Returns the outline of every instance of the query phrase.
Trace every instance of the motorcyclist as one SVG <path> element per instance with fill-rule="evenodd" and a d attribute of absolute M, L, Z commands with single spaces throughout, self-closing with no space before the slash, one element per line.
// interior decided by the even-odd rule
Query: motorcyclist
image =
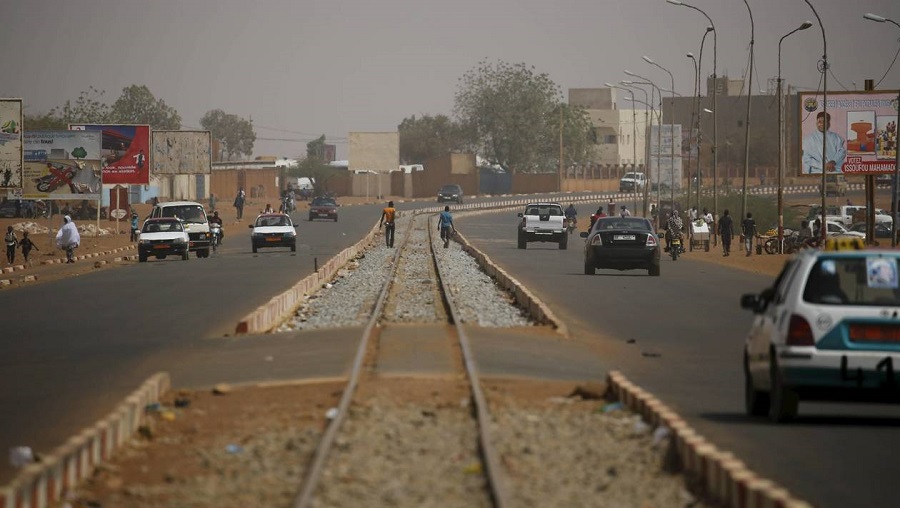
<path fill-rule="evenodd" d="M 569 228 L 570 234 L 574 227 L 577 223 L 577 211 L 573 204 L 570 204 L 564 213 L 568 226 L 568 222 L 571 221 L 571 225 Z"/>
<path fill-rule="evenodd" d="M 602 206 L 598 206 L 597 210 L 595 213 L 591 215 L 590 220 L 590 225 L 589 229 L 592 229 L 594 224 L 599 218 L 606 217 L 606 215 L 604 212 L 604 207 Z"/>
<path fill-rule="evenodd" d="M 673 248 L 671 244 L 672 239 L 681 239 L 683 235 L 683 222 L 677 210 L 673 210 L 670 214 L 666 226 L 666 238 L 669 249 Z"/>
<path fill-rule="evenodd" d="M 217 224 L 219 227 L 219 236 L 218 243 L 222 244 L 224 237 L 224 231 L 223 222 L 219 215 L 219 211 L 214 211 L 212 217 L 209 217 L 208 222 L 211 224 Z"/>

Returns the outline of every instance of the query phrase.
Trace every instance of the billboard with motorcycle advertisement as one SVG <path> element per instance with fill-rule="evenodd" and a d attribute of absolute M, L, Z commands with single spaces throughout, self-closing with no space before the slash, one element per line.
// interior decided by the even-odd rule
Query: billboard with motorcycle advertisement
<path fill-rule="evenodd" d="M 103 184 L 136 184 L 145 185 L 149 184 L 150 166 L 150 153 L 151 131 L 149 125 L 113 125 L 91 124 L 71 124 L 68 129 L 79 131 L 94 131 L 102 133 L 102 152 L 101 163 Z"/>
<path fill-rule="evenodd" d="M 60 131 L 25 131 L 23 137 L 24 158 L 22 199 L 99 200 L 101 196 L 102 185 L 101 178 L 101 134 L 96 132 Z"/>
<path fill-rule="evenodd" d="M 801 175 L 821 174 L 823 165 L 822 158 L 823 144 L 826 151 L 824 165 L 827 173 L 840 172 L 851 174 L 874 174 L 894 172 L 898 139 L 898 91 L 885 92 L 829 92 L 827 98 L 827 112 L 823 107 L 822 94 L 818 92 L 799 92 L 799 118 L 801 146 Z"/>
<path fill-rule="evenodd" d="M 209 174 L 211 170 L 211 135 L 209 131 L 189 131 L 155 130 L 152 134 L 152 171 L 154 175 L 161 174 Z"/>
<path fill-rule="evenodd" d="M 10 192 L 17 192 L 22 186 L 23 153 L 22 136 L 22 128 L 23 114 L 22 99 L 0 99 L 0 189 L 5 189 Z"/>

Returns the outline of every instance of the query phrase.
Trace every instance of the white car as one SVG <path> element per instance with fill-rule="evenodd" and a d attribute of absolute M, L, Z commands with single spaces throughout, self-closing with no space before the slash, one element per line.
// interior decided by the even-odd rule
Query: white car
<path fill-rule="evenodd" d="M 826 237 L 855 237 L 865 239 L 865 234 L 857 231 L 852 231 L 846 228 L 842 223 L 833 221 L 827 221 L 827 226 Z"/>
<path fill-rule="evenodd" d="M 249 225 L 252 231 L 251 238 L 252 252 L 256 254 L 259 248 L 270 247 L 289 247 L 293 253 L 296 251 L 296 231 L 297 225 L 293 224 L 292 220 L 288 214 L 280 213 L 271 213 L 267 214 L 262 214 L 257 217 L 253 224 Z"/>
<path fill-rule="evenodd" d="M 190 240 L 187 232 L 181 220 L 174 218 L 152 218 L 145 221 L 139 235 L 138 246 L 138 256 L 139 262 L 146 262 L 151 255 L 157 259 L 164 259 L 170 255 L 177 255 L 183 260 L 188 260 Z"/>
<path fill-rule="evenodd" d="M 900 402 L 900 386 L 895 371 L 900 361 L 900 252 L 884 250 L 854 250 L 858 245 L 842 251 L 828 250 L 835 245 L 852 242 L 830 240 L 825 250 L 805 250 L 789 260 L 771 287 L 759 293 L 741 296 L 741 307 L 754 311 L 755 317 L 744 347 L 745 407 L 749 415 L 767 415 L 774 423 L 796 418 L 799 400 Z"/>

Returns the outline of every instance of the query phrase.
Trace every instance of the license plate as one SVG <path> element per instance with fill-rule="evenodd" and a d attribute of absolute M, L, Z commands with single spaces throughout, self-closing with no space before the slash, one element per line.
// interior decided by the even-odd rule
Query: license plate
<path fill-rule="evenodd" d="M 326 213 L 319 213 L 318 216 L 321 217 L 326 217 L 329 215 Z"/>
<path fill-rule="evenodd" d="M 154 249 L 168 249 L 170 246 L 167 244 L 158 244 L 153 246 Z"/>
<path fill-rule="evenodd" d="M 614 240 L 619 241 L 633 241 L 636 239 L 636 235 L 614 235 Z"/>
<path fill-rule="evenodd" d="M 274 237 L 273 237 L 266 238 L 266 241 L 269 242 L 277 242 L 281 240 L 282 239 Z"/>

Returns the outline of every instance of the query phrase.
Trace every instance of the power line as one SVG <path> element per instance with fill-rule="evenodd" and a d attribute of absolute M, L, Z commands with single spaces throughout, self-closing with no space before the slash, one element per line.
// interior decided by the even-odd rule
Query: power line
<path fill-rule="evenodd" d="M 899 54 L 900 56 L 900 46 L 898 46 L 898 49 L 890 65 L 887 69 L 884 74 L 879 81 L 874 85 L 876 89 L 885 78 L 890 71 L 893 66 L 896 62 L 898 57 Z"/>

